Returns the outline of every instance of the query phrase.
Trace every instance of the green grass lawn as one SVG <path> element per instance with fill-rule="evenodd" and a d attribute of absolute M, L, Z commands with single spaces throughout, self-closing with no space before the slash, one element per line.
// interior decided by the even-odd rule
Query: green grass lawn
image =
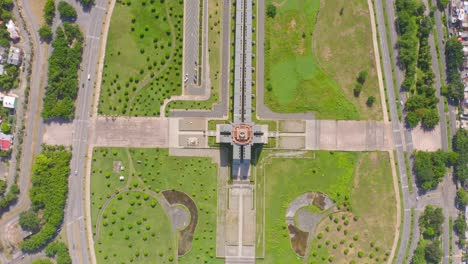
<path fill-rule="evenodd" d="M 157 204 L 156 199 L 144 197 L 144 193 L 131 191 L 121 194 L 111 201 L 104 212 L 97 241 L 95 241 L 95 246 L 98 263 L 172 263 L 177 253 L 176 249 L 175 235 L 171 230 L 171 224 L 167 215 L 161 205 Z"/>
<path fill-rule="evenodd" d="M 379 118 L 379 103 L 375 104 L 371 110 L 367 109 L 364 96 L 368 94 L 378 94 L 378 89 L 375 72 L 375 62 L 369 60 L 374 54 L 365 54 L 365 60 L 358 57 L 365 53 L 369 53 L 372 47 L 372 42 L 366 42 L 371 36 L 370 25 L 367 8 L 365 12 L 367 16 L 367 21 L 360 16 L 356 21 L 349 21 L 352 17 L 360 12 L 364 0 L 359 0 L 360 4 L 354 8 L 354 2 L 348 4 L 350 10 L 346 10 L 350 15 L 345 18 L 339 15 L 338 0 L 321 2 L 317 0 L 289 0 L 281 2 L 270 0 L 266 3 L 274 3 L 277 7 L 277 13 L 275 18 L 267 17 L 265 41 L 265 83 L 266 91 L 265 102 L 272 110 L 280 112 L 314 112 L 320 119 L 356 119 Z M 360 70 L 367 70 L 370 74 L 363 90 L 366 91 L 357 99 L 353 98 L 352 91 L 354 84 L 349 87 L 348 83 L 354 83 Z M 330 53 L 325 54 L 331 63 L 323 60 L 320 48 L 328 42 L 328 37 L 338 36 L 341 31 L 349 34 L 344 38 L 334 40 L 334 46 L 330 46 L 331 52 L 340 49 L 340 54 Z M 355 27 L 364 28 L 367 33 L 365 40 L 358 41 L 364 34 L 354 36 L 352 31 Z M 326 40 L 322 39 L 323 31 L 327 31 Z M 333 26 L 336 20 L 340 22 L 340 26 Z M 353 41 L 348 42 L 350 35 Z M 359 68 L 365 65 L 369 68 Z M 355 65 L 356 57 L 359 62 Z M 359 50 L 357 56 L 355 49 Z M 367 111 L 376 112 L 371 114 Z M 337 45 L 338 41 L 342 46 Z"/>
<path fill-rule="evenodd" d="M 113 12 L 107 43 L 105 61 L 99 107 L 99 114 L 116 115 L 147 116 L 159 115 L 159 108 L 165 98 L 181 93 L 182 79 L 181 75 L 182 67 L 182 38 L 183 16 L 183 1 L 145 1 L 129 0 L 117 2 Z"/>
<path fill-rule="evenodd" d="M 317 228 L 316 235 L 313 240 L 308 263 L 320 263 L 331 258 L 340 263 L 349 263 L 353 260 L 357 263 L 381 263 L 386 262 L 390 253 L 395 235 L 396 213 L 395 196 L 388 153 L 372 153 L 363 153 L 356 167 L 353 182 L 353 187 L 350 194 L 352 212 L 340 212 L 324 219 Z M 317 235 L 321 233 L 323 237 L 319 239 Z M 359 251 L 363 255 L 359 258 Z"/>
<path fill-rule="evenodd" d="M 208 0 L 208 11 L 209 15 L 208 20 L 209 27 L 208 32 L 208 50 L 210 74 L 211 86 L 211 95 L 209 99 L 204 101 L 174 101 L 168 104 L 166 111 L 168 115 L 170 109 L 204 109 L 208 110 L 211 109 L 213 104 L 219 101 L 220 88 L 221 82 L 220 76 L 221 68 L 221 49 L 222 25 L 221 21 L 222 15 L 222 0 Z M 204 73 L 203 68 L 201 73 Z"/>
<path fill-rule="evenodd" d="M 169 157 L 167 149 L 134 149 L 112 148 L 99 148 L 94 150 L 91 183 L 91 195 L 93 226 L 96 220 L 99 209 L 104 203 L 116 190 L 126 185 L 130 187 L 138 186 L 138 188 L 149 190 L 159 193 L 164 190 L 173 189 L 187 193 L 195 202 L 198 208 L 198 223 L 194 236 L 192 250 L 184 256 L 179 258 L 179 263 L 220 263 L 224 261 L 215 258 L 216 237 L 217 185 L 217 165 L 212 163 L 211 159 L 207 158 L 177 157 Z M 125 169 L 118 173 L 112 172 L 114 161 L 121 161 Z M 118 175 L 125 175 L 128 184 L 118 182 Z M 153 263 L 157 263 L 156 259 L 152 258 Z M 143 209 L 141 213 L 146 213 Z"/>
<path fill-rule="evenodd" d="M 374 52 L 372 41 L 372 34 L 370 22 L 369 9 L 366 0 L 347 1 L 343 0 L 333 0 L 331 1 L 322 1 L 322 5 L 319 12 L 312 42 L 313 49 L 318 63 L 322 69 L 330 75 L 339 85 L 346 95 L 346 98 L 354 104 L 362 119 L 382 120 L 382 112 Z M 361 93 L 359 97 L 353 96 L 353 89 L 360 71 L 367 71 L 368 75 L 365 82 Z M 377 99 L 372 107 L 366 106 L 366 101 L 369 96 L 373 96 Z"/>
<path fill-rule="evenodd" d="M 336 263 L 348 263 L 352 258 L 361 263 L 358 258 L 353 258 L 357 253 L 345 255 L 338 245 L 347 246 L 352 242 L 354 249 L 362 248 L 368 256 L 371 251 L 370 242 L 375 241 L 374 246 L 380 248 L 374 255 L 373 261 L 378 257 L 382 262 L 386 253 L 390 251 L 393 240 L 396 217 L 395 199 L 388 155 L 384 153 L 366 153 L 315 151 L 296 158 L 275 157 L 264 160 L 257 168 L 257 255 L 261 256 L 265 250 L 265 258 L 259 263 L 301 263 L 305 261 L 293 252 L 285 222 L 285 213 L 290 202 L 300 195 L 306 192 L 324 192 L 340 206 L 340 210 L 346 209 L 342 205 L 347 199 L 351 203 L 350 212 L 336 213 L 331 218 L 325 217 L 317 228 L 316 233 L 324 232 L 323 245 L 317 250 L 318 243 L 315 237 L 307 263 L 327 263 L 332 256 Z M 357 234 L 361 237 L 355 242 L 352 237 Z M 333 223 L 334 218 L 339 218 L 338 224 Z M 263 158 L 272 152 L 263 152 Z M 341 234 L 348 228 L 347 235 Z M 365 263 L 373 260 L 367 257 Z M 265 224 L 263 220 L 263 210 L 265 214 Z M 330 232 L 324 231 L 327 226 Z M 357 214 L 357 220 L 352 219 Z M 340 231 L 336 229 L 341 224 Z M 342 239 L 346 240 L 340 245 Z M 338 249 L 333 251 L 335 245 Z M 329 240 L 328 245 L 324 240 Z M 265 231 L 263 238 L 263 227 Z"/>

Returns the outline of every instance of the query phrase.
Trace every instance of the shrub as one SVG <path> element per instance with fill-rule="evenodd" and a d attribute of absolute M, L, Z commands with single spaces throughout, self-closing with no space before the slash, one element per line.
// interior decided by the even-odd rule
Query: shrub
<path fill-rule="evenodd" d="M 369 96 L 366 102 L 366 104 L 368 107 L 372 107 L 375 101 L 376 100 L 374 96 Z"/>

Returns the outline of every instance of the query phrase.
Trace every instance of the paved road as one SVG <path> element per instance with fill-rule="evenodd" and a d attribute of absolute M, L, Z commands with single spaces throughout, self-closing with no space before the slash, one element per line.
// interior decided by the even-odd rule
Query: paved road
<path fill-rule="evenodd" d="M 106 14 L 107 0 L 97 0 L 95 5 L 89 10 L 84 9 L 78 5 L 76 1 L 68 0 L 70 4 L 74 5 L 78 13 L 78 20 L 75 22 L 80 26 L 85 38 L 85 45 L 81 67 L 81 72 L 79 76 L 80 87 L 76 104 L 76 108 L 74 124 L 72 149 L 71 172 L 69 179 L 69 192 L 65 215 L 65 226 L 67 233 L 68 243 L 73 263 L 90 263 L 87 235 L 85 227 L 86 226 L 84 217 L 85 211 L 84 189 L 85 167 L 86 162 L 85 155 L 87 152 L 88 142 L 89 122 L 93 98 L 94 82 L 97 69 L 101 36 L 102 23 Z M 88 73 L 90 77 L 88 81 Z"/>
<path fill-rule="evenodd" d="M 454 203 L 456 192 L 456 184 L 453 180 L 453 177 L 449 172 L 445 177 L 445 178 L 439 189 L 442 194 L 442 198 L 444 210 L 444 214 L 446 218 L 444 225 L 443 243 L 444 251 L 444 264 L 449 262 L 450 249 L 448 245 L 452 244 L 453 250 L 453 254 L 452 256 L 455 263 L 459 263 L 460 250 L 455 242 L 458 238 L 454 232 L 454 236 L 453 241 L 450 241 L 449 234 L 450 233 L 448 219 L 451 215 L 455 219 L 458 211 Z M 444 30 L 444 26 L 441 19 L 442 14 L 438 9 L 434 12 L 436 35 L 437 33 L 438 41 L 439 54 L 442 66 L 439 70 L 437 59 L 437 51 L 435 48 L 434 36 L 431 36 L 430 42 L 433 61 L 433 65 L 436 77 L 440 81 L 440 85 L 446 85 L 446 70 L 445 51 Z M 443 149 L 448 150 L 446 119 L 444 108 L 443 98 L 440 94 L 440 89 L 438 89 L 438 94 L 440 99 L 439 104 L 439 111 L 441 115 L 441 122 L 445 124 L 443 132 L 446 132 L 442 135 Z M 451 129 L 451 137 L 455 134 L 457 129 L 456 124 L 455 107 L 449 104 L 449 125 Z M 437 0 L 433 0 L 432 5 L 437 6 Z"/>
<path fill-rule="evenodd" d="M 398 119 L 397 104 L 395 96 L 395 92 L 392 75 L 392 61 L 390 56 L 385 24 L 385 19 L 382 0 L 375 0 L 374 2 L 376 11 L 377 23 L 380 38 L 379 39 L 381 49 L 384 75 L 385 75 L 385 80 L 391 120 L 392 125 L 393 139 L 396 152 L 396 156 L 398 163 L 398 168 L 400 176 L 400 180 L 403 197 L 402 201 L 404 210 L 403 215 L 403 224 L 399 227 L 402 229 L 400 238 L 401 242 L 396 257 L 396 263 L 404 263 L 405 251 L 410 239 L 411 220 L 410 209 L 413 203 L 413 199 L 409 192 L 408 185 L 413 183 L 409 182 L 406 173 L 405 162 L 403 150 L 403 144 L 404 140 L 399 120 Z M 392 21 L 390 14 L 387 7 L 387 15 L 389 16 L 389 20 Z M 393 6 L 390 7 L 393 11 Z"/>
<path fill-rule="evenodd" d="M 278 119 L 302 119 L 308 120 L 315 119 L 315 115 L 312 113 L 292 113 L 288 114 L 282 113 L 277 113 L 272 111 L 265 105 L 264 100 L 264 68 L 265 62 L 264 53 L 265 31 L 265 0 L 257 0 L 257 9 L 257 52 L 256 56 L 257 60 L 256 70 L 257 74 L 256 79 L 256 111 L 258 119 L 265 119 L 269 120 Z"/>

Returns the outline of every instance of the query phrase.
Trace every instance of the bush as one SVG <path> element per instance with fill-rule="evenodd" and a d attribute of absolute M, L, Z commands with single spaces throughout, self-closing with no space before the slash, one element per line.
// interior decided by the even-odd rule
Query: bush
<path fill-rule="evenodd" d="M 368 107 L 372 107 L 375 101 L 375 97 L 373 96 L 369 96 L 366 102 L 366 104 Z"/>
<path fill-rule="evenodd" d="M 19 223 L 22 229 L 25 230 L 29 231 L 36 232 L 39 228 L 40 221 L 36 213 L 32 210 L 27 210 L 29 211 L 22 212 L 19 217 Z"/>
<path fill-rule="evenodd" d="M 267 16 L 271 18 L 275 18 L 277 11 L 276 6 L 275 6 L 272 4 L 268 4 L 267 7 L 267 11 L 266 9 Z"/>
<path fill-rule="evenodd" d="M 61 20 L 75 20 L 77 17 L 77 13 L 73 6 L 66 2 L 62 1 L 60 1 L 57 8 L 59 12 Z"/>
<path fill-rule="evenodd" d="M 354 88 L 353 91 L 355 97 L 359 97 L 362 90 L 362 84 L 360 83 L 356 83 Z"/>
<path fill-rule="evenodd" d="M 368 73 L 367 71 L 361 71 L 358 76 L 357 81 L 359 83 L 362 85 L 365 83 Z"/>

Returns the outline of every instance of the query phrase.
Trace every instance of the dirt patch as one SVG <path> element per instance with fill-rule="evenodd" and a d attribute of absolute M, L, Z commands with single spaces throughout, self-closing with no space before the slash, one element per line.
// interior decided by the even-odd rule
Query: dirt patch
<path fill-rule="evenodd" d="M 287 1 L 288 0 L 285 0 L 279 3 L 277 2 L 272 2 L 272 5 L 278 8 L 284 5 Z"/>
<path fill-rule="evenodd" d="M 313 205 L 317 207 L 322 210 L 325 210 L 326 208 L 327 203 L 326 202 L 326 196 L 323 194 L 319 194 L 311 193 L 308 196 L 311 198 L 309 199 L 313 199 Z M 314 194 L 315 194 L 315 198 L 314 195 Z"/>
<path fill-rule="evenodd" d="M 332 56 L 331 51 L 329 47 L 325 47 L 322 52 L 322 56 L 325 61 L 329 61 Z"/>
<path fill-rule="evenodd" d="M 120 173 L 122 165 L 122 162 L 120 161 L 114 161 L 113 164 L 113 172 L 116 173 Z"/>
<path fill-rule="evenodd" d="M 191 250 L 194 233 L 197 225 L 198 219 L 198 213 L 196 205 L 194 201 L 186 194 L 182 192 L 174 190 L 167 190 L 162 192 L 162 193 L 169 204 L 174 205 L 178 204 L 182 205 L 186 207 L 190 213 L 190 221 L 185 229 L 179 230 L 178 253 L 179 256 L 182 256 L 186 254 Z"/>
<path fill-rule="evenodd" d="M 300 256 L 304 257 L 307 246 L 308 236 L 309 236 L 309 232 L 305 232 L 293 225 L 288 225 L 288 229 L 290 236 L 292 247 L 296 254 Z"/>
<path fill-rule="evenodd" d="M 34 18 L 38 24 L 43 24 L 44 22 L 43 13 L 43 9 L 45 5 L 46 0 L 29 0 L 29 6 L 30 4 L 34 15 Z"/>
<path fill-rule="evenodd" d="M 305 51 L 305 40 L 306 39 L 302 38 L 299 43 L 296 49 L 296 53 L 300 55 L 303 55 Z"/>

